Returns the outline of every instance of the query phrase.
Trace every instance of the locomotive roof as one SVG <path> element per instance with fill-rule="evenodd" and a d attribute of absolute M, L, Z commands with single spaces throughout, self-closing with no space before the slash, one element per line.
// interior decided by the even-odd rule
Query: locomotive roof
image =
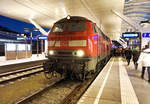
<path fill-rule="evenodd" d="M 91 21 L 87 19 L 88 18 L 77 16 L 70 16 L 69 15 L 70 19 L 67 19 L 67 17 L 59 20 L 55 23 L 70 21 L 82 21 L 86 20 L 87 21 Z"/>

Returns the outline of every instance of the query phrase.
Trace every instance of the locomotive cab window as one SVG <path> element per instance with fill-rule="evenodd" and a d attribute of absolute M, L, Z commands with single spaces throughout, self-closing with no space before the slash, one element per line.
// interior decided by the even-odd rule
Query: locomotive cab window
<path fill-rule="evenodd" d="M 76 21 L 78 22 L 70 22 L 68 25 L 68 32 L 81 32 L 85 31 L 86 27 L 85 23 L 80 21 Z"/>
<path fill-rule="evenodd" d="M 64 23 L 58 23 L 60 24 L 55 24 L 53 29 L 52 32 L 55 33 L 60 32 L 64 32 L 66 27 L 66 24 Z"/>

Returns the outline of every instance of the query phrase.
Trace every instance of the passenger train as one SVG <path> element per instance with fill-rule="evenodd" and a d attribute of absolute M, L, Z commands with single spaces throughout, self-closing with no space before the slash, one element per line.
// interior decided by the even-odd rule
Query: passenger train
<path fill-rule="evenodd" d="M 84 80 L 89 74 L 96 72 L 99 68 L 100 64 L 103 64 L 109 59 L 111 50 L 111 40 L 105 35 L 104 34 L 98 26 L 90 20 L 87 19 L 83 17 L 75 16 L 70 16 L 66 18 L 64 18 L 56 22 L 48 35 L 48 56 L 47 54 L 48 60 L 43 65 L 46 74 L 49 74 L 55 71 L 56 72 L 61 74 L 62 75 L 66 75 L 72 78 L 76 78 L 80 80 Z"/>

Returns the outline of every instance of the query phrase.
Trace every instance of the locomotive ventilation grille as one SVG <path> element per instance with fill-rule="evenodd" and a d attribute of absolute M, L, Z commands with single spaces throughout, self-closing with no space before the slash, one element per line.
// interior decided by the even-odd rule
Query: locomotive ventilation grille
<path fill-rule="evenodd" d="M 73 56 L 74 51 L 70 50 L 72 51 L 66 50 L 60 50 L 62 51 L 58 50 L 60 51 L 56 51 L 56 56 Z"/>

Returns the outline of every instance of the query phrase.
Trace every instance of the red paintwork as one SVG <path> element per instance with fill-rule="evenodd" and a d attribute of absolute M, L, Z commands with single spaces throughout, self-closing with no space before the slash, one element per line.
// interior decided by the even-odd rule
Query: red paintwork
<path fill-rule="evenodd" d="M 109 42 L 105 40 L 100 36 L 99 37 L 98 33 L 94 33 L 92 27 L 93 22 L 88 20 L 85 20 L 86 26 L 86 30 L 83 32 L 71 32 L 73 33 L 65 32 L 61 33 L 61 36 L 60 33 L 55 34 L 51 31 L 48 36 L 48 41 L 54 41 L 59 40 L 61 45 L 60 47 L 54 46 L 56 47 L 48 46 L 48 50 L 76 50 L 81 49 L 85 51 L 87 57 L 90 57 L 102 55 L 107 52 L 111 50 L 111 45 L 110 40 L 109 38 Z M 80 46 L 72 47 L 67 46 L 70 39 L 73 40 L 87 40 L 87 46 L 83 47 Z M 98 38 L 94 39 L 93 40 L 93 36 L 98 36 Z M 66 44 L 64 47 L 63 44 Z M 108 48 L 107 50 L 107 46 L 108 44 Z M 98 50 L 98 52 L 96 51 Z M 97 48 L 98 46 L 98 49 Z"/>

